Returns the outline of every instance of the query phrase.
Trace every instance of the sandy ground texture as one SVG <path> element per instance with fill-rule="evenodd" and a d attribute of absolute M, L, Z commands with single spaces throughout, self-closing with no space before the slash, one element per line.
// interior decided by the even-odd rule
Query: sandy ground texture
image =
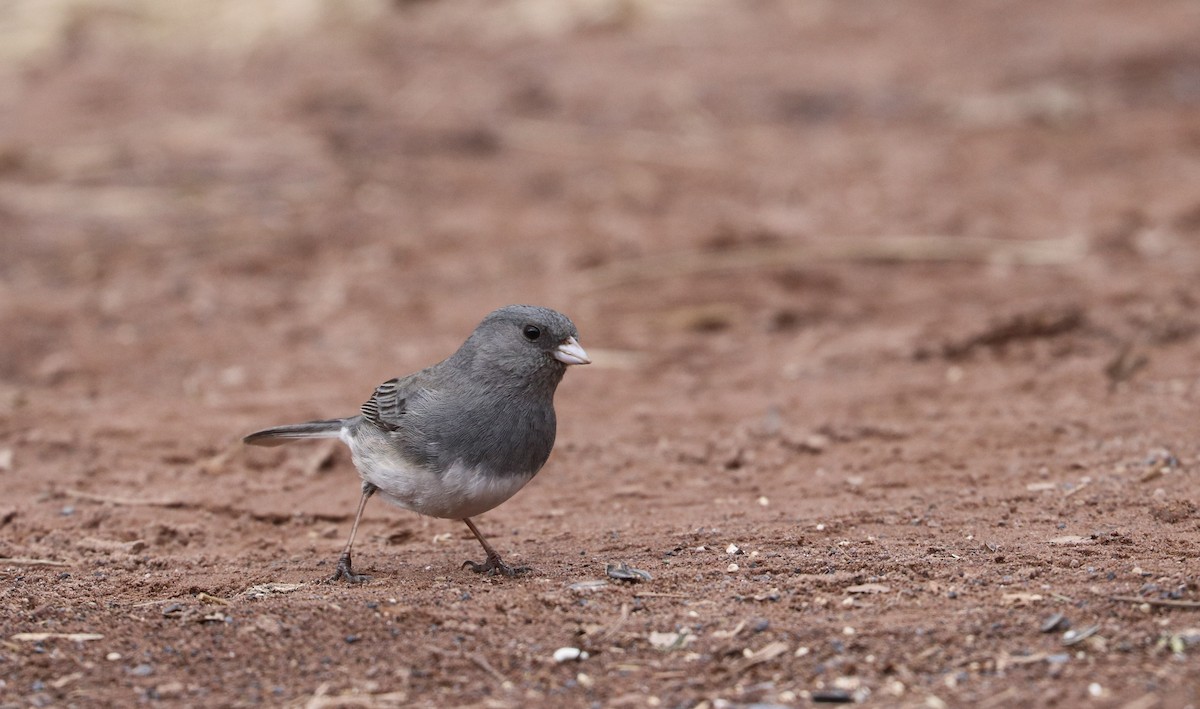
<path fill-rule="evenodd" d="M 140 7 L 85 3 L 38 25 L 48 40 L 6 55 L 0 108 L 0 706 L 727 707 L 845 702 L 909 707 L 1180 707 L 1200 705 L 1200 311 L 1200 7 L 1193 0 L 1012 2 L 759 0 L 721 3 L 437 1 L 309 7 L 303 20 L 244 18 L 229 9 L 201 23 Z M 545 470 L 514 499 L 477 520 L 507 560 L 535 568 L 521 579 L 479 577 L 459 567 L 480 552 L 464 525 L 369 504 L 355 565 L 375 578 L 364 586 L 322 584 L 348 531 L 359 488 L 347 454 L 335 441 L 247 450 L 239 437 L 263 426 L 352 413 L 379 382 L 446 357 L 488 310 L 511 301 L 551 305 L 572 315 L 596 364 L 570 370 L 558 393 L 559 443 Z M 608 565 L 647 571 L 650 580 L 611 579 Z M 11 2 L 2 21 L 10 37 L 24 7 Z"/>

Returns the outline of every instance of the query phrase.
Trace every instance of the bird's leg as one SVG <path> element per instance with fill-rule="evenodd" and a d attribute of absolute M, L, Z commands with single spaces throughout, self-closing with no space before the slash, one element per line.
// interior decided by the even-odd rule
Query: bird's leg
<path fill-rule="evenodd" d="M 462 568 L 470 568 L 473 572 L 489 575 L 501 574 L 505 576 L 514 577 L 530 571 L 530 567 L 511 567 L 504 563 L 499 555 L 495 550 L 486 540 L 469 518 L 464 518 L 463 521 L 482 545 L 486 555 L 485 563 L 477 563 L 469 560 L 463 563 Z"/>
<path fill-rule="evenodd" d="M 368 499 L 379 489 L 374 485 L 364 481 L 362 487 L 362 494 L 352 526 L 349 538 L 338 560 L 335 573 L 328 581 L 332 583 L 341 580 L 354 584 L 362 583 L 370 579 L 368 575 L 354 574 L 351 565 L 351 550 L 364 509 Z"/>

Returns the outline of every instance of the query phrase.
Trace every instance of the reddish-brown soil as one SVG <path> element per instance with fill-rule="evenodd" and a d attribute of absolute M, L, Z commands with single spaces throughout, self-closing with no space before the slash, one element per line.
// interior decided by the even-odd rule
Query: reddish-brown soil
<path fill-rule="evenodd" d="M 982 3 L 765 0 L 650 12 L 646 3 L 616 3 L 539 32 L 496 24 L 520 15 L 511 3 L 401 3 L 368 23 L 341 20 L 242 52 L 129 40 L 120 14 L 79 15 L 56 50 L 24 58 L 0 101 L 0 705 L 598 706 L 714 707 L 844 700 L 879 706 L 1200 706 L 1200 17 L 1194 0 Z M 356 475 L 339 443 L 246 450 L 238 438 L 261 426 L 353 413 L 378 382 L 445 357 L 489 309 L 510 302 L 544 303 L 572 315 L 596 364 L 571 370 L 558 391 L 559 440 L 549 464 L 521 494 L 478 521 L 507 559 L 536 569 L 520 579 L 478 577 L 459 566 L 480 551 L 464 525 L 369 504 L 355 562 L 375 579 L 363 586 L 325 585 L 359 495 Z M 638 584 L 606 579 L 606 565 L 624 562 L 653 576 Z M 555 662 L 562 647 L 586 650 L 586 659 Z"/>

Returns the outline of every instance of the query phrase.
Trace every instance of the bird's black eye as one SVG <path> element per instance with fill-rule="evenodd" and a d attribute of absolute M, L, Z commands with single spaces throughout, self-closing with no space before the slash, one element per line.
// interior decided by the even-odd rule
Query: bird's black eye
<path fill-rule="evenodd" d="M 536 341 L 541 335 L 541 330 L 537 326 L 531 325 L 526 325 L 524 328 L 523 333 L 526 339 L 530 341 Z"/>

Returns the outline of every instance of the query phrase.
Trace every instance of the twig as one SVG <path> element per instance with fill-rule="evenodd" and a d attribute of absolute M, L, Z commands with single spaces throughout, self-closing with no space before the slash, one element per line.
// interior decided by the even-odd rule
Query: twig
<path fill-rule="evenodd" d="M 259 513 L 240 509 L 227 505 L 208 506 L 191 503 L 180 500 L 163 500 L 128 498 L 103 495 L 77 490 L 67 490 L 63 493 L 69 497 L 92 502 L 113 504 L 120 506 L 134 506 L 157 507 L 174 509 L 203 510 L 216 515 L 235 517 L 248 516 L 256 521 L 277 525 L 291 521 L 298 516 L 303 518 L 321 522 L 342 522 L 350 520 L 354 515 L 334 513 L 303 513 L 299 515 L 278 513 Z"/>
<path fill-rule="evenodd" d="M 1015 699 L 1018 693 L 1015 687 L 1009 687 L 1003 691 L 981 700 L 979 704 L 979 709 L 991 709 L 994 707 L 1011 704 L 1013 699 Z"/>
<path fill-rule="evenodd" d="M 397 707 L 404 706 L 407 701 L 407 693 L 400 691 L 377 694 L 366 694 L 346 693 L 335 695 L 329 694 L 330 684 L 326 682 L 320 685 L 304 705 L 305 709 L 331 709 L 351 706 L 366 707 Z"/>
<path fill-rule="evenodd" d="M 1200 602 L 1194 601 L 1144 598 L 1133 596 L 1110 596 L 1109 599 L 1113 601 L 1146 604 L 1151 606 L 1162 607 L 1186 609 L 1200 609 Z"/>
<path fill-rule="evenodd" d="M 189 599 L 183 598 L 172 598 L 168 599 L 164 599 L 141 602 L 134 604 L 130 607 L 135 608 L 139 608 L 170 603 L 179 603 L 184 602 Z"/>
<path fill-rule="evenodd" d="M 611 638 L 625 623 L 628 619 L 630 610 L 628 603 L 622 603 L 620 617 L 613 625 L 597 636 L 596 641 L 597 646 L 600 642 Z"/>
<path fill-rule="evenodd" d="M 652 597 L 663 598 L 671 598 L 690 599 L 696 597 L 692 594 L 667 593 L 661 592 L 651 592 L 648 591 L 644 592 L 633 593 L 633 597 L 638 598 Z"/>
<path fill-rule="evenodd" d="M 65 633 L 37 632 L 35 633 L 20 633 L 13 635 L 10 639 L 14 641 L 25 642 L 40 642 L 52 639 L 64 639 L 77 642 L 89 641 L 102 639 L 104 635 L 93 633 Z"/>
<path fill-rule="evenodd" d="M 178 508 L 185 507 L 187 503 L 177 500 L 162 500 L 127 498 L 97 494 L 79 490 L 66 490 L 65 495 L 82 500 L 101 503 L 108 503 L 120 506 L 145 506 L 171 508 Z"/>
<path fill-rule="evenodd" d="M 14 557 L 2 557 L 0 560 L 0 565 L 27 566 L 69 567 L 73 564 L 62 562 L 46 559 Z"/>
<path fill-rule="evenodd" d="M 774 659 L 788 652 L 789 648 L 787 644 L 779 641 L 774 641 L 761 648 L 748 657 L 744 658 L 731 672 L 735 675 L 741 675 L 751 668 Z"/>
<path fill-rule="evenodd" d="M 1091 484 L 1091 480 L 1082 480 L 1078 485 L 1064 493 L 1063 498 L 1070 497 L 1074 495 Z"/>
<path fill-rule="evenodd" d="M 499 683 L 502 685 L 511 684 L 510 680 L 504 675 L 494 668 L 482 654 L 476 653 L 472 653 L 466 657 L 483 670 Z"/>
<path fill-rule="evenodd" d="M 230 601 L 226 599 L 214 596 L 205 592 L 199 592 L 196 597 L 201 603 L 213 605 L 222 605 L 227 606 L 232 605 Z"/>
<path fill-rule="evenodd" d="M 505 145 L 529 152 L 577 158 L 610 159 L 693 171 L 722 169 L 722 156 L 720 152 L 688 140 L 688 136 L 649 131 L 623 131 L 620 136 L 589 129 L 585 126 L 562 122 L 525 119 L 508 122 L 502 136 Z"/>
<path fill-rule="evenodd" d="M 965 236 L 916 235 L 906 236 L 860 238 L 843 238 L 799 245 L 753 247 L 719 252 L 693 252 L 672 253 L 606 264 L 584 272 L 591 289 L 600 290 L 635 282 L 714 272 L 775 267 L 824 261 L 940 262 L 980 262 L 1005 261 L 1025 265 L 1055 265 L 1077 262 L 1083 255 L 1082 245 L 1077 239 L 1063 238 L 1019 241 Z"/>

